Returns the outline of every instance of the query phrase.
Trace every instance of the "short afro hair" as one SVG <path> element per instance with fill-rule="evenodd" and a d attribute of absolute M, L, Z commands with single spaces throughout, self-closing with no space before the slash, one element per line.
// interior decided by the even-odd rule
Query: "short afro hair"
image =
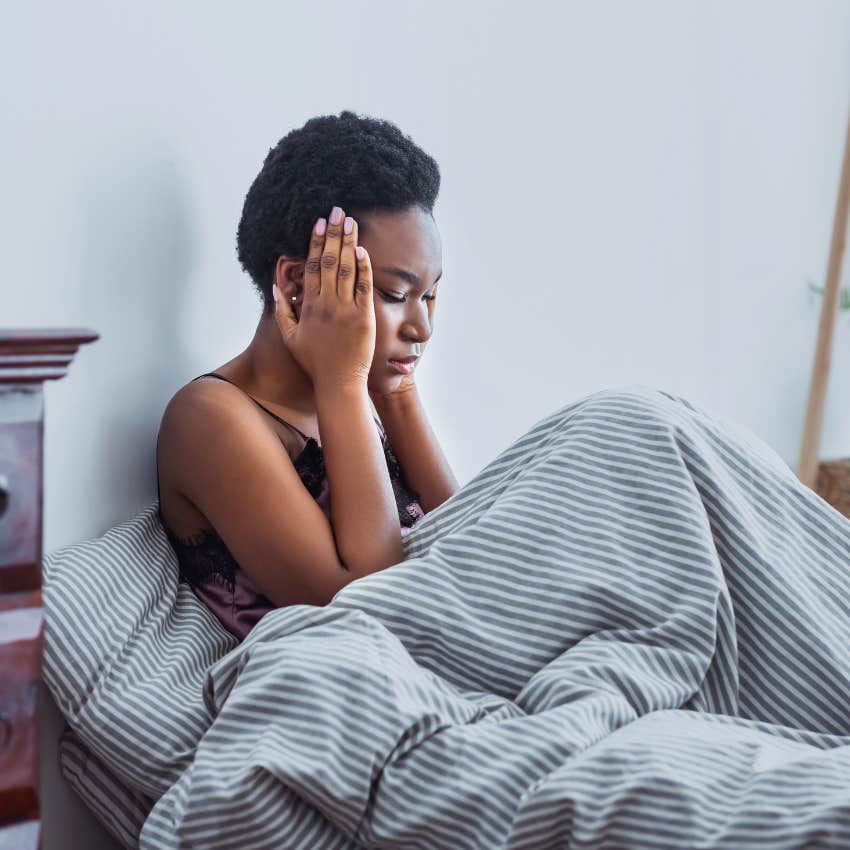
<path fill-rule="evenodd" d="M 415 205 L 432 215 L 440 184 L 440 172 L 436 161 L 419 147 L 395 125 L 387 120 L 359 116 L 348 109 L 339 114 L 312 117 L 301 128 L 290 131 L 271 149 L 247 193 L 237 231 L 237 253 L 240 264 L 251 278 L 262 299 L 265 312 L 274 312 L 272 288 L 278 257 L 282 255 L 307 259 L 312 230 L 318 217 L 328 215 L 332 206 L 339 205 L 351 216 L 372 212 L 403 211 Z"/>

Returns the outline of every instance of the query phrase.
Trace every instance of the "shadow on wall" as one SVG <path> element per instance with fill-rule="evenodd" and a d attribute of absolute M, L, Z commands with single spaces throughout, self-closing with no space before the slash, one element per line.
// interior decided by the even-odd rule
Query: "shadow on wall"
<path fill-rule="evenodd" d="M 182 373 L 189 360 L 183 341 L 182 319 L 197 257 L 196 212 L 188 174 L 172 139 L 160 139 L 140 131 L 105 144 L 82 173 L 78 190 L 79 268 L 85 278 L 79 287 L 86 304 L 84 322 L 102 335 L 92 348 L 93 359 L 86 374 L 78 374 L 74 389 L 87 397 L 89 417 L 87 438 L 93 442 L 86 470 L 87 490 L 93 497 L 77 527 L 93 525 L 88 533 L 99 534 L 117 522 L 124 521 L 156 496 L 155 441 L 161 414 L 175 387 L 175 373 Z"/>

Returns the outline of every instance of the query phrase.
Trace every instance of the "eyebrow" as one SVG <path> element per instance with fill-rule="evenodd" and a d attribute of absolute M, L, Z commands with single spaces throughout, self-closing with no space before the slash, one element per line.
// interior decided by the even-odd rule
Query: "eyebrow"
<path fill-rule="evenodd" d="M 398 267 L 381 267 L 377 270 L 390 274 L 392 274 L 399 277 L 411 285 L 420 285 L 421 282 L 419 276 L 405 269 Z M 435 283 L 439 281 L 443 273 L 442 269 L 433 282 Z"/>

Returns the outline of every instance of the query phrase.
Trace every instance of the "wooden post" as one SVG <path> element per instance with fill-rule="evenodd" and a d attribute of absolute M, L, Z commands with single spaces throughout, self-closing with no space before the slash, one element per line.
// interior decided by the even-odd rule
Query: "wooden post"
<path fill-rule="evenodd" d="M 819 450 L 831 355 L 833 335 L 840 294 L 840 281 L 850 215 L 850 120 L 849 116 L 837 201 L 834 218 L 826 282 L 821 311 L 815 357 L 809 393 L 800 460 L 797 475 L 805 485 L 814 488 L 817 479 Z"/>
<path fill-rule="evenodd" d="M 0 850 L 38 850 L 41 845 L 41 816 L 39 796 L 38 698 L 41 685 L 41 653 L 43 641 L 42 566 L 42 517 L 43 381 L 63 378 L 79 346 L 97 340 L 98 334 L 87 330 L 0 330 Z"/>

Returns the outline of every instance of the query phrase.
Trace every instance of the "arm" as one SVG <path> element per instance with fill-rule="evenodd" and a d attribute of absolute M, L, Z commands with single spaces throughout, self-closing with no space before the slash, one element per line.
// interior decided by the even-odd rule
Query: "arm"
<path fill-rule="evenodd" d="M 371 411 L 366 383 L 361 387 L 316 391 L 318 419 L 326 470 L 330 486 L 332 523 L 338 551 L 343 562 L 355 579 L 403 561 L 404 556 L 399 525 L 398 512 L 383 450 Z"/>
<path fill-rule="evenodd" d="M 417 388 L 413 386 L 410 390 L 373 399 L 373 403 L 386 431 L 388 439 L 410 486 L 419 493 L 422 507 L 426 514 L 446 501 L 459 489 L 459 485 L 429 423 Z"/>
<path fill-rule="evenodd" d="M 397 510 L 385 458 L 364 389 L 358 392 L 341 391 L 318 395 L 319 417 L 326 471 L 330 482 L 332 517 L 328 517 L 305 487 L 287 452 L 281 450 L 280 437 L 240 389 L 223 382 L 190 382 L 173 397 L 165 410 L 157 443 L 157 465 L 179 493 L 205 516 L 254 585 L 277 606 L 296 604 L 325 605 L 349 582 L 404 560 Z"/>

